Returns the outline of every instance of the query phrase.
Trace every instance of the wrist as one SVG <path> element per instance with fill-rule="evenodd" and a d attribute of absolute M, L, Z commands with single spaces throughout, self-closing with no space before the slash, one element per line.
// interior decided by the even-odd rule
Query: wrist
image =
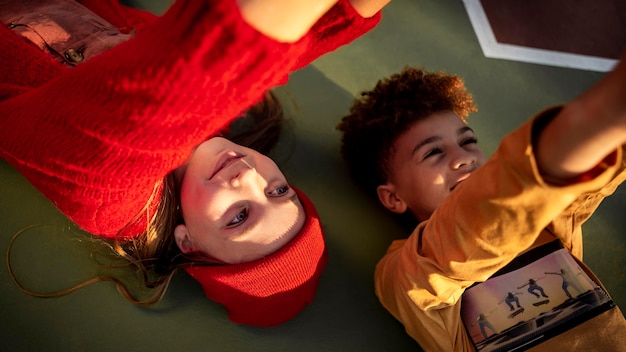
<path fill-rule="evenodd" d="M 364 18 L 368 18 L 372 17 L 381 10 L 384 6 L 388 4 L 391 0 L 349 0 L 349 2 L 356 11 L 358 13 Z"/>
<path fill-rule="evenodd" d="M 296 1 L 290 0 L 235 0 L 243 18 L 248 24 L 260 32 L 269 37 L 280 42 L 296 42 L 305 35 L 318 19 L 324 15 L 338 0 L 300 0 Z"/>

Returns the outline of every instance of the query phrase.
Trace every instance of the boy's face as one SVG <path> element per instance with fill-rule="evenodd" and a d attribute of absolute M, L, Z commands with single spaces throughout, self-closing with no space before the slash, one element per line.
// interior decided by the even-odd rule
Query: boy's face
<path fill-rule="evenodd" d="M 379 186 L 377 190 L 380 201 L 390 210 L 397 213 L 404 213 L 407 209 L 420 221 L 427 220 L 434 211 L 454 189 L 458 184 L 464 180 L 476 169 L 485 162 L 485 157 L 478 147 L 474 133 L 453 111 L 442 111 L 417 122 L 396 140 L 394 145 L 395 149 L 390 160 L 390 178 L 386 184 Z"/>

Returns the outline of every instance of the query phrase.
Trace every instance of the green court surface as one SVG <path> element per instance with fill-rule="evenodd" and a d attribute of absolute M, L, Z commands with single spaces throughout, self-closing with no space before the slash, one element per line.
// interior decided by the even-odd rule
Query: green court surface
<path fill-rule="evenodd" d="M 256 328 L 230 323 L 222 306 L 206 299 L 199 285 L 183 272 L 176 275 L 163 301 L 152 308 L 134 306 L 119 295 L 111 283 L 98 283 L 60 298 L 35 298 L 21 292 L 9 279 L 6 264 L 0 265 L 0 351 L 210 351 L 416 351 L 418 346 L 379 304 L 373 289 L 373 268 L 392 240 L 409 235 L 374 200 L 369 198 L 351 182 L 339 153 L 339 134 L 334 128 L 359 91 L 373 86 L 378 79 L 400 70 L 405 65 L 415 65 L 462 75 L 475 98 L 480 111 L 470 116 L 470 121 L 486 154 L 492 154 L 502 137 L 543 108 L 567 102 L 598 80 L 603 73 L 489 58 L 484 57 L 461 0 L 394 0 L 383 12 L 383 20 L 376 29 L 348 46 L 328 54 L 292 75 L 287 85 L 275 89 L 292 121 L 281 140 L 276 158 L 292 183 L 306 192 L 316 205 L 326 232 L 330 258 L 314 302 L 293 320 L 274 328 Z M 62 289 L 102 273 L 96 246 L 82 236 L 73 234 L 75 227 L 6 162 L 0 160 L 0 250 L 5 253 L 12 235 L 33 225 L 41 225 L 28 230 L 14 243 L 11 257 L 15 273 L 26 286 L 37 292 L 49 292 Z M 585 261 L 602 281 L 619 306 L 626 307 L 626 217 L 626 189 L 623 185 L 614 196 L 610 197 L 584 227 Z M 145 0 L 129 2 L 159 13 L 167 4 Z M 132 280 L 122 269 L 117 274 Z"/>

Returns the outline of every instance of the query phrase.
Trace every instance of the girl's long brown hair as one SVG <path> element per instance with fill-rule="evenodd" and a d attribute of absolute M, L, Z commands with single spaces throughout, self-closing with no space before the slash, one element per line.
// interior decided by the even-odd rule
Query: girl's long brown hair
<path fill-rule="evenodd" d="M 114 276 L 104 275 L 93 278 L 70 288 L 54 293 L 36 293 L 24 287 L 16 278 L 11 267 L 10 254 L 13 243 L 18 236 L 30 229 L 30 227 L 15 234 L 10 242 L 7 250 L 6 259 L 10 277 L 23 292 L 36 297 L 56 297 L 70 293 L 95 282 L 110 281 L 114 283 L 121 294 L 132 303 L 140 305 L 149 305 L 159 302 L 164 295 L 174 274 L 177 269 L 194 263 L 213 264 L 208 258 L 185 255 L 179 250 L 174 237 L 174 228 L 183 222 L 179 202 L 180 187 L 172 171 L 155 185 L 152 195 L 140 213 L 147 214 L 157 206 L 154 214 L 147 222 L 147 228 L 143 233 L 128 240 L 102 240 L 106 248 L 110 248 L 116 256 L 124 260 L 126 265 L 136 268 L 143 286 L 153 291 L 148 298 L 140 299 L 120 280 Z M 232 123 L 225 136 L 233 142 L 256 150 L 267 155 L 277 143 L 284 123 L 284 113 L 281 105 L 273 93 L 267 92 L 261 101 Z M 131 223 L 137 220 L 142 215 L 138 215 Z"/>

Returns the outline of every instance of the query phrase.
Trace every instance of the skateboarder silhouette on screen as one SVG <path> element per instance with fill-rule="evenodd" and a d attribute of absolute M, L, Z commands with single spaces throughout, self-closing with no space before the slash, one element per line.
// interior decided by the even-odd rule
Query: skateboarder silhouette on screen
<path fill-rule="evenodd" d="M 528 286 L 528 287 L 527 291 L 532 294 L 537 298 L 540 298 L 540 296 L 547 298 L 550 296 L 546 295 L 543 288 L 537 284 L 537 281 L 543 278 L 542 276 L 542 278 L 533 279 L 533 278 L 529 279 L 528 282 L 518 288 L 518 289 L 522 289 L 523 287 Z M 536 292 L 534 292 L 539 290 L 540 294 Z"/>
<path fill-rule="evenodd" d="M 573 298 L 571 294 L 568 289 L 570 286 L 576 290 L 579 295 L 583 292 L 577 284 L 575 279 L 570 272 L 561 268 L 559 272 L 545 272 L 545 274 L 556 275 L 560 276 L 562 280 L 562 288 L 565 293 L 569 299 Z M 580 275 L 580 272 L 576 275 Z"/>
<path fill-rule="evenodd" d="M 487 317 L 492 313 L 486 314 L 480 313 L 477 318 L 472 324 L 473 327 L 477 322 L 478 322 L 481 332 L 486 341 L 488 337 L 486 329 L 490 329 L 492 333 L 492 336 L 498 333 L 493 326 L 487 319 Z"/>
<path fill-rule="evenodd" d="M 503 303 L 503 302 L 507 304 L 511 311 L 515 309 L 513 305 L 513 303 L 515 303 L 518 309 L 523 309 L 519 302 L 519 298 L 516 296 L 522 294 L 521 292 L 508 292 L 504 299 L 503 300 L 499 302 L 499 304 Z"/>

